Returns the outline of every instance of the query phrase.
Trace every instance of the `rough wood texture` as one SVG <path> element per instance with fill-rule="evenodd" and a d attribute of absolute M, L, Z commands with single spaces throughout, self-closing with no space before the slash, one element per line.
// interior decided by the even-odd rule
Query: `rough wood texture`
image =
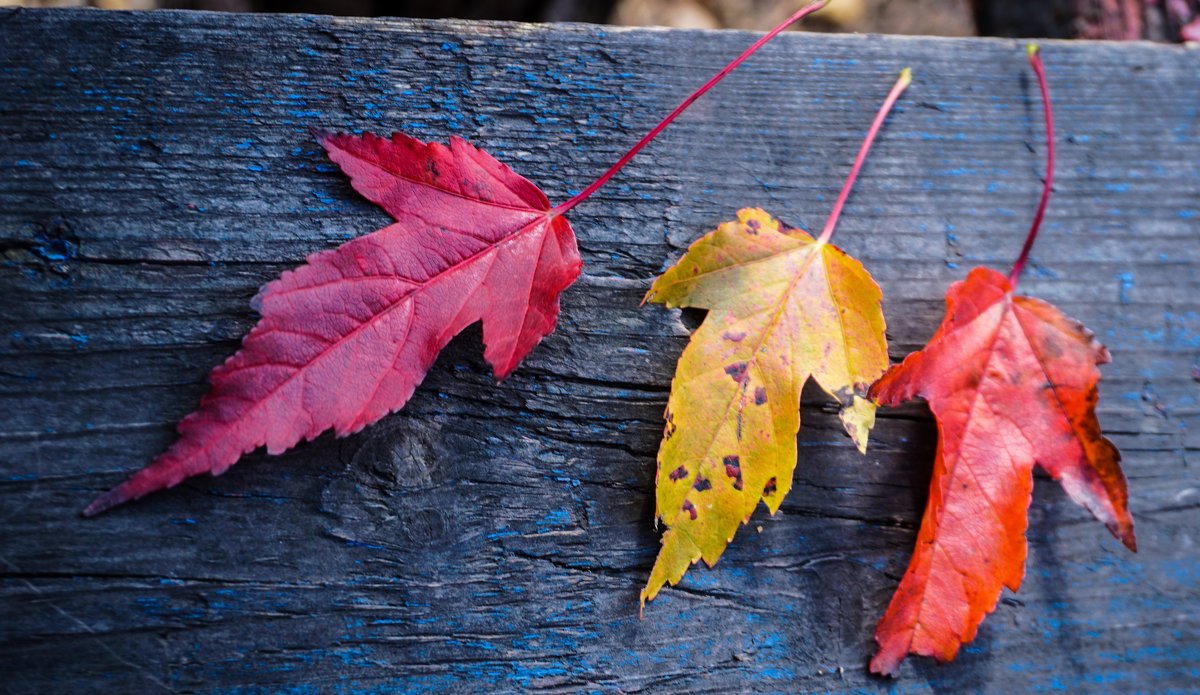
<path fill-rule="evenodd" d="M 203 477 L 89 521 L 77 515 L 86 502 L 146 463 L 172 441 L 174 423 L 198 403 L 208 370 L 229 355 L 255 320 L 246 303 L 260 285 L 313 252 L 384 225 L 385 214 L 357 196 L 306 133 L 308 125 L 406 132 L 428 140 L 464 135 L 542 186 L 556 202 L 579 190 L 694 86 L 751 41 L 748 34 L 203 14 L 4 10 L 0 18 L 0 290 L 3 294 L 0 384 L 0 657 L 3 692 L 221 693 L 890 691 L 895 693 L 1188 691 L 1198 687 L 1200 448 L 1196 363 L 1200 353 L 1200 52 L 1145 44 L 1044 44 L 1061 136 L 1057 190 L 1023 287 L 1092 327 L 1114 353 L 1102 380 L 1101 421 L 1124 453 L 1142 552 L 1132 556 L 1043 477 L 1035 487 L 1026 585 L 1004 600 L 952 666 L 910 658 L 897 682 L 866 676 L 873 629 L 908 560 L 926 492 L 934 429 L 923 406 L 883 413 L 866 457 L 858 456 L 819 394 L 807 394 L 795 488 L 777 516 L 757 515 L 713 570 L 697 568 L 638 615 L 637 596 L 657 549 L 651 485 L 669 379 L 695 317 L 638 302 L 650 279 L 689 243 L 744 205 L 761 205 L 790 223 L 820 227 L 874 110 L 901 67 L 913 65 L 916 80 L 885 128 L 833 240 L 863 261 L 883 286 L 894 359 L 922 345 L 940 321 L 944 288 L 978 262 L 1008 269 L 1039 194 L 1044 147 L 1036 88 L 1017 42 L 784 35 L 699 103 L 571 219 L 579 233 L 587 274 L 564 295 L 561 327 L 502 385 L 483 368 L 477 329 L 453 342 L 405 410 L 348 439 L 323 438 L 275 459 L 253 454 L 221 478 Z"/>

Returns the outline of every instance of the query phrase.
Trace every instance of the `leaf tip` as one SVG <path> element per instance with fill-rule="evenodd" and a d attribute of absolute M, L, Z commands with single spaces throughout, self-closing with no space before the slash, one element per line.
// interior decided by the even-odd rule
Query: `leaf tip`
<path fill-rule="evenodd" d="M 639 594 L 639 620 L 641 620 L 646 603 L 655 599 L 663 585 L 662 581 L 655 582 L 653 574 L 645 586 L 641 590 Z"/>
<path fill-rule="evenodd" d="M 898 662 L 890 655 L 888 655 L 881 651 L 870 662 L 869 668 L 871 673 L 880 676 L 895 678 L 898 674 Z"/>
<path fill-rule="evenodd" d="M 870 430 L 874 427 L 875 419 L 876 403 L 856 393 L 851 396 L 849 403 L 844 404 L 839 415 L 843 423 L 843 427 L 854 443 L 860 454 L 865 454 L 868 444 Z"/>
<path fill-rule="evenodd" d="M 310 135 L 316 140 L 323 145 L 332 135 L 332 133 L 319 126 L 311 125 L 308 128 Z"/>
<path fill-rule="evenodd" d="M 1132 552 L 1137 553 L 1137 542 L 1133 527 L 1132 520 L 1128 515 L 1115 528 L 1110 526 L 1110 530 L 1117 539 L 1127 548 Z"/>
<path fill-rule="evenodd" d="M 1026 53 L 1031 59 L 1035 56 L 1040 52 L 1040 48 L 1038 44 L 1034 43 L 1026 44 Z"/>
<path fill-rule="evenodd" d="M 894 678 L 899 675 L 900 665 L 912 648 L 911 640 L 900 634 L 891 634 L 881 633 L 884 623 L 888 619 L 886 615 L 876 631 L 875 640 L 879 647 L 869 664 L 869 669 L 872 674 Z"/>
<path fill-rule="evenodd" d="M 901 72 L 897 83 L 903 86 L 901 87 L 906 87 L 911 84 L 912 78 L 912 71 L 911 67 L 906 67 Z"/>
<path fill-rule="evenodd" d="M 87 518 L 93 517 L 125 502 L 130 498 L 125 494 L 123 484 L 97 497 L 86 507 L 82 510 L 81 515 Z"/>

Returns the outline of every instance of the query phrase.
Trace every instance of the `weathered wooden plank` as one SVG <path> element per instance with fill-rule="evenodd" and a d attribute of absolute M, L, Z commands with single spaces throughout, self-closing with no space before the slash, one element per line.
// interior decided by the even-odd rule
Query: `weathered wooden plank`
<path fill-rule="evenodd" d="M 784 35 L 698 104 L 594 198 L 574 213 L 586 275 L 564 295 L 561 325 L 509 380 L 495 386 L 481 358 L 477 328 L 454 340 L 405 410 L 344 441 L 325 436 L 273 460 L 256 453 L 220 478 L 203 477 L 88 522 L 76 515 L 85 502 L 161 452 L 204 390 L 206 372 L 232 352 L 255 319 L 246 303 L 260 285 L 313 252 L 382 226 L 386 215 L 359 198 L 306 134 L 308 125 L 470 138 L 562 200 L 589 181 L 694 86 L 749 42 L 747 34 L 204 14 L 5 10 L 0 17 L 0 278 L 0 451 L 0 646 L 5 692 L 257 692 L 644 691 L 1016 692 L 1030 690 L 1186 692 L 1197 688 L 1200 495 L 1196 365 L 1200 357 L 1200 119 L 1200 52 L 1145 44 L 1048 43 L 1044 48 L 1062 136 L 1056 193 L 1024 287 L 1093 327 L 1115 354 L 1102 383 L 1101 421 L 1124 451 L 1142 551 L 1132 557 L 1050 483 L 1040 479 L 1031 511 L 1029 573 L 1020 594 L 1006 598 L 952 667 L 911 659 L 895 683 L 866 676 L 873 627 L 907 562 L 925 495 L 935 431 L 924 409 L 913 405 L 882 416 L 866 458 L 855 453 L 819 392 L 806 393 L 795 490 L 776 517 L 756 516 L 713 570 L 696 569 L 638 616 L 637 595 L 658 546 L 652 523 L 654 459 L 670 377 L 695 317 L 637 304 L 651 277 L 690 242 L 744 205 L 761 205 L 794 224 L 820 226 L 874 109 L 899 68 L 912 64 L 917 79 L 884 129 L 834 240 L 862 260 L 882 284 L 894 358 L 920 346 L 939 322 L 944 288 L 977 262 L 1005 268 L 1017 251 L 1039 190 L 1043 147 L 1036 93 L 1016 42 Z"/>

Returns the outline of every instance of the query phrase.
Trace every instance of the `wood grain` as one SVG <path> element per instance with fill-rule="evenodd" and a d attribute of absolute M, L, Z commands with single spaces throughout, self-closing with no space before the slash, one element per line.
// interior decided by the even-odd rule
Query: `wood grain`
<path fill-rule="evenodd" d="M 1035 690 L 1189 692 L 1199 684 L 1200 396 L 1194 371 L 1200 358 L 1200 51 L 1146 44 L 1043 43 L 1061 136 L 1055 196 L 1021 288 L 1089 325 L 1114 353 L 1101 385 L 1101 423 L 1123 451 L 1141 552 L 1131 555 L 1044 477 L 1035 485 L 1026 585 L 1004 600 L 952 666 L 910 658 L 897 682 L 867 676 L 873 629 L 908 560 L 926 492 L 935 430 L 923 406 L 883 412 L 866 457 L 858 456 L 819 392 L 806 392 L 795 488 L 777 516 L 757 515 L 713 569 L 695 568 L 638 616 L 637 595 L 657 551 L 651 480 L 670 378 L 695 316 L 637 303 L 651 279 L 688 244 L 745 205 L 760 205 L 791 224 L 820 228 L 876 107 L 902 66 L 913 66 L 915 81 L 887 122 L 833 240 L 865 263 L 884 290 L 893 360 L 922 345 L 940 321 L 944 288 L 979 262 L 1007 271 L 1040 193 L 1044 145 L 1035 85 L 1018 42 L 785 34 L 703 99 L 594 198 L 569 215 L 579 234 L 586 275 L 564 295 L 561 325 L 508 380 L 496 385 L 482 362 L 477 328 L 455 339 L 405 410 L 346 440 L 326 436 L 277 458 L 253 453 L 219 479 L 205 476 L 88 521 L 77 515 L 87 501 L 148 462 L 172 441 L 174 423 L 198 403 L 208 371 L 231 353 L 255 319 L 247 303 L 259 286 L 312 253 L 385 225 L 386 214 L 358 197 L 306 133 L 307 126 L 405 132 L 423 139 L 469 138 L 561 201 L 584 186 L 685 95 L 752 40 L 748 34 L 452 22 L 10 9 L 0 11 L 0 465 L 0 690 L 11 693 L 758 692 L 1016 693 Z"/>

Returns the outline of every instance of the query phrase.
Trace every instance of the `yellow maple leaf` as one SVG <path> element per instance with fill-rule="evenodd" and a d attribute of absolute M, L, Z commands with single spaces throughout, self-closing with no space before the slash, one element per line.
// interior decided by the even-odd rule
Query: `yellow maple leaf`
<path fill-rule="evenodd" d="M 789 489 L 795 464 L 801 390 L 810 377 L 840 403 L 843 424 L 860 451 L 865 452 L 876 409 L 866 392 L 889 365 L 880 289 L 859 262 L 828 242 L 854 181 L 887 114 L 911 80 L 911 70 L 905 69 L 889 92 L 872 123 L 822 233 L 815 239 L 801 229 L 787 229 L 761 209 L 747 208 L 693 244 L 681 260 L 655 280 L 644 301 L 710 310 L 679 360 L 665 416 L 666 424 L 658 458 L 655 516 L 668 527 L 646 587 L 641 592 L 642 604 L 654 598 L 665 583 L 677 584 L 690 565 L 702 558 L 711 567 L 761 500 L 774 515 Z"/>
<path fill-rule="evenodd" d="M 711 566 L 761 499 L 774 514 L 789 489 L 795 464 L 801 389 L 810 376 L 841 404 L 841 421 L 861 452 L 865 450 L 876 407 L 867 398 L 867 388 L 888 366 L 880 290 L 860 263 L 833 245 L 817 241 L 800 229 L 787 229 L 760 208 L 740 209 L 737 221 L 727 222 L 692 245 L 682 259 L 655 281 L 645 299 L 675 307 L 704 307 L 710 311 L 680 358 L 666 412 L 666 427 L 658 458 L 656 516 L 669 528 L 641 601 L 652 599 L 665 582 L 677 583 L 690 564 L 702 558 Z"/>

